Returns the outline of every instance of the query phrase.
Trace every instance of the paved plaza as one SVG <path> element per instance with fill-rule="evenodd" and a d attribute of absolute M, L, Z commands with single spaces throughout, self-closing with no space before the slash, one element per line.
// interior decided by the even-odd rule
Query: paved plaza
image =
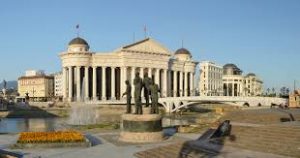
<path fill-rule="evenodd" d="M 72 158 L 93 157 L 97 158 L 101 157 L 106 158 L 110 157 L 115 158 L 130 158 L 134 157 L 141 158 L 159 158 L 182 157 L 186 156 L 191 157 L 259 157 L 264 158 L 296 157 L 300 157 L 300 109 L 293 110 L 267 109 L 253 109 L 247 110 L 240 109 L 228 112 L 220 119 L 231 119 L 232 128 L 231 137 L 223 139 L 221 143 L 204 143 L 198 139 L 205 131 L 197 133 L 177 133 L 165 140 L 158 143 L 138 144 L 126 143 L 118 141 L 119 131 L 95 132 L 85 132 L 88 139 L 92 142 L 93 146 L 88 148 L 66 148 L 14 149 L 9 147 L 16 142 L 18 135 L 12 134 L 4 134 L 0 135 L 0 148 L 12 151 L 24 153 L 25 157 L 32 158 L 44 157 L 51 158 Z M 281 122 L 287 120 L 291 113 L 295 121 Z M 165 129 L 165 133 L 170 132 Z"/>

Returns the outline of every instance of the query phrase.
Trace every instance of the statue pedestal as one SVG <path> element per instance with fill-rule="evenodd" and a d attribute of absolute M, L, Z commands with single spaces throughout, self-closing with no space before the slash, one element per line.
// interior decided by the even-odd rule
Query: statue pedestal
<path fill-rule="evenodd" d="M 145 114 L 141 115 L 127 114 L 123 114 L 122 117 L 121 131 L 119 140 L 125 142 L 137 143 L 141 143 L 158 142 L 163 140 L 162 117 L 160 114 Z"/>

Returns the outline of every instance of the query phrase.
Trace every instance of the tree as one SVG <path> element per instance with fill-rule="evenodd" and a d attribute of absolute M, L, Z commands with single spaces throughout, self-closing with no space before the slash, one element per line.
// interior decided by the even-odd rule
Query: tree
<path fill-rule="evenodd" d="M 276 91 L 274 87 L 272 89 L 272 94 L 269 96 L 273 97 L 276 97 Z"/>
<path fill-rule="evenodd" d="M 286 94 L 286 89 L 288 89 L 284 86 L 285 87 L 281 87 L 280 90 L 280 96 L 285 96 Z"/>

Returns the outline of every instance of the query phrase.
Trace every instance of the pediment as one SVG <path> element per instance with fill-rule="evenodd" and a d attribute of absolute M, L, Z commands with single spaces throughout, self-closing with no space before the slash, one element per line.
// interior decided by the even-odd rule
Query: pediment
<path fill-rule="evenodd" d="M 148 38 L 143 40 L 142 40 L 126 46 L 122 47 L 123 50 L 140 52 L 149 53 L 154 53 L 167 55 L 171 55 L 170 51 L 162 45 L 156 41 L 152 39 Z"/>

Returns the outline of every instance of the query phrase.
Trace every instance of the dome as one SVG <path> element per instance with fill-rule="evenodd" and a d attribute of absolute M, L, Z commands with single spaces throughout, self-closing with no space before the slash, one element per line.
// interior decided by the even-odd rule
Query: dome
<path fill-rule="evenodd" d="M 184 48 L 182 48 L 178 49 L 175 53 L 175 55 L 182 54 L 191 55 L 189 51 L 188 50 Z"/>
<path fill-rule="evenodd" d="M 69 42 L 69 45 L 79 44 L 83 45 L 87 45 L 88 47 L 88 43 L 86 42 L 87 41 L 79 37 L 77 37 L 73 39 Z"/>
<path fill-rule="evenodd" d="M 257 76 L 253 73 L 249 73 L 245 76 L 247 77 L 252 76 Z"/>
<path fill-rule="evenodd" d="M 224 75 L 240 75 L 242 74 L 242 70 L 238 68 L 235 64 L 229 63 L 230 64 L 225 64 L 223 67 Z"/>
<path fill-rule="evenodd" d="M 238 69 L 238 68 L 235 64 L 229 63 L 230 64 L 225 64 L 223 67 L 223 69 L 233 68 L 234 69 Z"/>

